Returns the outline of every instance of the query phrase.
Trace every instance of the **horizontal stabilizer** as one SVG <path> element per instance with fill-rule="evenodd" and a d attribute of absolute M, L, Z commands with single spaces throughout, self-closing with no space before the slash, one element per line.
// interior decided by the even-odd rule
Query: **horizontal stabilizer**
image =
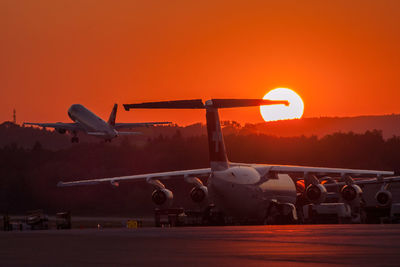
<path fill-rule="evenodd" d="M 274 100 L 254 99 L 214 99 L 206 101 L 206 106 L 211 106 L 215 108 L 225 108 L 246 107 L 257 106 L 266 105 L 279 105 L 277 104 L 289 105 L 289 102 L 284 100 Z"/>
<path fill-rule="evenodd" d="M 273 105 L 280 104 L 289 105 L 289 102 L 284 100 L 274 100 L 252 99 L 213 99 L 206 101 L 205 105 L 201 99 L 194 99 L 192 100 L 181 100 L 171 101 L 151 102 L 147 102 L 135 104 L 124 104 L 124 108 L 128 111 L 131 109 L 204 109 L 205 107 L 224 108 L 245 107 L 267 105 Z"/>
<path fill-rule="evenodd" d="M 204 105 L 201 99 L 195 99 L 191 100 L 183 100 L 169 101 L 151 102 L 147 102 L 135 104 L 123 104 L 124 108 L 128 111 L 132 108 L 132 109 L 136 108 L 137 109 L 141 108 L 146 109 L 203 109 Z"/>

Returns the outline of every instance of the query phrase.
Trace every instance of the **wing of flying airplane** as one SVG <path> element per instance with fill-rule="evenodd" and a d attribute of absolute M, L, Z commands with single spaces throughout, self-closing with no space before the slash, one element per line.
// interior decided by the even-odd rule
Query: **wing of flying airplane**
<path fill-rule="evenodd" d="M 86 134 L 93 136 L 101 136 L 99 137 L 103 136 L 107 136 L 107 133 L 103 132 L 87 132 Z"/>
<path fill-rule="evenodd" d="M 54 123 L 36 123 L 24 122 L 23 125 L 32 125 L 41 127 L 46 128 L 53 128 L 57 130 L 80 131 L 84 131 L 85 129 L 78 123 L 64 123 L 60 122 Z"/>
<path fill-rule="evenodd" d="M 141 135 L 144 133 L 140 132 L 121 132 L 119 131 L 117 132 L 118 136 L 122 136 L 135 135 Z M 107 136 L 107 133 L 101 132 L 87 132 L 88 135 L 95 136 Z"/>
<path fill-rule="evenodd" d="M 158 125 L 168 125 L 172 123 L 170 122 L 145 122 L 143 123 L 115 123 L 115 125 L 114 127 L 116 130 L 121 129 L 128 129 L 142 127 L 146 127 Z"/>
<path fill-rule="evenodd" d="M 143 135 L 143 133 L 141 132 L 124 132 L 118 131 L 118 135 L 121 136 L 137 135 Z"/>

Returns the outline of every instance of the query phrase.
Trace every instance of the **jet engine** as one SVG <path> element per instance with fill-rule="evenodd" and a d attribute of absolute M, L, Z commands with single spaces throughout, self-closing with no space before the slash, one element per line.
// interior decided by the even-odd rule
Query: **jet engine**
<path fill-rule="evenodd" d="M 163 188 L 165 189 L 157 189 L 153 191 L 152 195 L 152 199 L 155 204 L 159 206 L 165 206 L 169 207 L 172 203 L 173 199 L 173 194 L 170 190 Z"/>
<path fill-rule="evenodd" d="M 358 185 L 352 184 L 348 185 L 346 185 L 342 187 L 341 191 L 341 195 L 343 200 L 348 203 L 351 203 L 360 199 L 362 192 L 362 190 Z"/>
<path fill-rule="evenodd" d="M 382 189 L 376 193 L 375 198 L 377 201 L 378 202 L 378 206 L 382 207 L 386 207 L 390 205 L 392 201 L 392 196 L 391 192 L 385 189 Z"/>
<path fill-rule="evenodd" d="M 326 188 L 328 192 L 333 193 L 339 193 L 340 189 L 339 185 L 338 185 L 337 181 L 330 177 L 324 177 L 323 179 L 322 177 L 321 184 Z"/>
<path fill-rule="evenodd" d="M 308 186 L 305 192 L 305 194 L 308 200 L 313 203 L 315 204 L 319 204 L 325 201 L 326 195 L 327 195 L 327 191 L 325 187 L 323 185 L 319 184 L 312 184 Z"/>
<path fill-rule="evenodd" d="M 66 129 L 60 128 L 59 129 L 58 127 L 57 132 L 61 134 L 65 134 L 66 133 Z"/>
<path fill-rule="evenodd" d="M 197 203 L 201 203 L 202 202 L 207 198 L 208 194 L 208 190 L 206 186 L 194 186 L 190 192 L 190 196 L 193 202 Z"/>

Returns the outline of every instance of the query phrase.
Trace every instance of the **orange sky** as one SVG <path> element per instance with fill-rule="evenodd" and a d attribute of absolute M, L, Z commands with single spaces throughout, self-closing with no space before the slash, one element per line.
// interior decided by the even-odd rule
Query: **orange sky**
<path fill-rule="evenodd" d="M 11 119 L 12 109 L 16 107 L 18 121 L 52 122 L 68 121 L 67 108 L 73 103 L 81 103 L 99 115 L 107 117 L 114 103 L 192 98 L 231 97 L 262 98 L 267 91 L 276 87 L 289 87 L 301 95 L 305 103 L 304 116 L 350 116 L 368 114 L 400 113 L 400 1 L 369 0 L 315 1 L 135 1 L 74 1 L 48 0 L 26 1 L 2 0 L 0 7 L 0 121 Z M 118 121 L 171 120 L 184 124 L 205 120 L 202 111 L 140 111 L 126 112 L 120 109 Z M 222 119 L 237 120 L 241 122 L 262 122 L 258 108 L 222 111 Z"/>

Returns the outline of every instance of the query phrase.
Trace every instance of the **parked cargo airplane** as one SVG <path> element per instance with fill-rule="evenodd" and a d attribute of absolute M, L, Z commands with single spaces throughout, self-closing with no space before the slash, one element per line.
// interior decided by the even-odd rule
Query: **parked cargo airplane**
<path fill-rule="evenodd" d="M 361 188 L 353 182 L 350 176 L 363 175 L 372 175 L 380 177 L 393 174 L 393 172 L 383 171 L 311 167 L 251 164 L 243 163 L 232 163 L 228 161 L 218 113 L 218 109 L 223 108 L 243 107 L 276 104 L 288 104 L 288 101 L 276 101 L 252 99 L 214 99 L 206 101 L 204 105 L 202 100 L 185 100 L 143 103 L 139 104 L 124 104 L 126 110 L 133 108 L 168 109 L 206 109 L 206 115 L 210 168 L 166 172 L 98 179 L 64 182 L 59 182 L 58 186 L 91 185 L 109 181 L 113 186 L 118 186 L 121 181 L 136 180 L 146 181 L 155 187 L 152 196 L 153 203 L 163 207 L 170 205 L 173 199 L 173 193 L 165 187 L 160 180 L 171 179 L 181 179 L 194 185 L 189 195 L 193 201 L 199 203 L 208 201 L 216 205 L 218 209 L 228 216 L 243 220 L 263 221 L 284 216 L 291 219 L 296 219 L 296 211 L 295 206 L 297 194 L 295 182 L 288 174 L 301 175 L 305 177 L 306 185 L 306 197 L 313 203 L 322 203 L 327 190 L 314 175 L 336 175 L 345 178 L 346 184 L 342 189 L 342 195 L 351 201 L 361 194 Z M 199 177 L 208 177 L 207 185 L 203 185 Z"/>
<path fill-rule="evenodd" d="M 139 132 L 122 132 L 117 130 L 122 129 L 127 129 L 140 127 L 166 124 L 170 124 L 170 122 L 155 122 L 133 123 L 115 123 L 118 105 L 115 103 L 107 123 L 95 114 L 80 104 L 73 104 L 68 110 L 68 115 L 75 123 L 64 123 L 60 122 L 54 123 L 35 123 L 25 122 L 24 125 L 32 125 L 39 126 L 44 128 L 48 127 L 53 128 L 60 133 L 65 134 L 68 130 L 73 136 L 70 142 L 80 142 L 76 134 L 80 131 L 89 135 L 99 137 L 109 142 L 114 138 L 121 135 L 135 135 L 142 134 Z"/>

